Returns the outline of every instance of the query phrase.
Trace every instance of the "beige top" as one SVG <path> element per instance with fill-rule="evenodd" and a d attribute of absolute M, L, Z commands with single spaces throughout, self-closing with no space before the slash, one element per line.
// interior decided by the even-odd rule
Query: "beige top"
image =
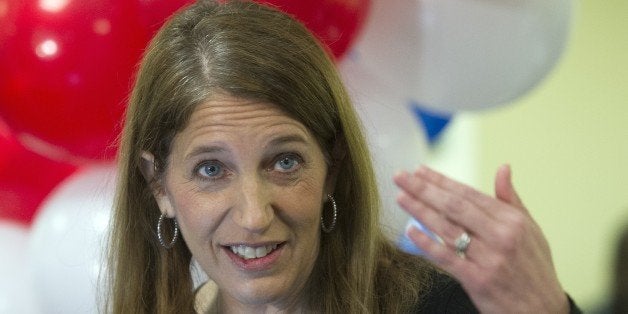
<path fill-rule="evenodd" d="M 199 287 L 196 292 L 195 297 L 195 311 L 200 314 L 213 314 L 217 313 L 215 304 L 216 305 L 218 293 L 218 287 L 212 280 L 208 280 L 208 281 Z"/>

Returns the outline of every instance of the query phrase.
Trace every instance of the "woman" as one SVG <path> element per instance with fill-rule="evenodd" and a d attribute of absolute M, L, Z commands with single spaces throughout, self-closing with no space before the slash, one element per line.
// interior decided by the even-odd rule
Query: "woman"
<path fill-rule="evenodd" d="M 527 312 L 568 313 L 570 304 L 557 279 L 546 242 L 511 187 L 508 167 L 500 170 L 496 179 L 497 199 L 488 197 L 423 167 L 413 174 L 401 173 L 394 180 L 402 190 L 398 203 L 441 236 L 438 244 L 414 229 L 408 235 L 433 258 L 433 262 L 458 280 L 460 285 L 421 258 L 409 256 L 396 249 L 383 235 L 378 222 L 380 204 L 369 155 L 356 115 L 333 65 L 324 50 L 303 26 L 276 10 L 247 2 L 214 3 L 199 2 L 173 17 L 153 39 L 141 66 L 127 113 L 119 161 L 120 180 L 112 232 L 110 294 L 106 310 L 118 313 L 185 313 L 195 311 L 229 313 L 270 312 L 365 313 L 452 312 Z M 212 281 L 194 292 L 189 270 L 193 256 Z M 215 284 L 215 293 L 205 288 Z"/>

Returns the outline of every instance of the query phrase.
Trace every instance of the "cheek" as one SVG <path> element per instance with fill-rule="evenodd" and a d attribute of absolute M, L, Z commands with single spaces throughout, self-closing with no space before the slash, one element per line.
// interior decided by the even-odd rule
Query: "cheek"
<path fill-rule="evenodd" d="M 320 218 L 322 206 L 323 188 L 322 183 L 317 180 L 305 180 L 289 189 L 279 189 L 276 193 L 277 204 L 284 209 L 284 214 L 291 220 L 302 227 L 307 228 L 317 227 Z"/>
<path fill-rule="evenodd" d="M 194 246 L 200 245 L 205 246 L 206 243 L 210 241 L 210 237 L 218 226 L 218 222 L 222 220 L 221 215 L 225 214 L 222 208 L 222 202 L 217 201 L 217 197 L 211 197 L 208 195 L 190 190 L 180 189 L 178 191 L 174 191 L 171 196 L 176 217 L 182 233 L 191 250 L 194 250 Z"/>

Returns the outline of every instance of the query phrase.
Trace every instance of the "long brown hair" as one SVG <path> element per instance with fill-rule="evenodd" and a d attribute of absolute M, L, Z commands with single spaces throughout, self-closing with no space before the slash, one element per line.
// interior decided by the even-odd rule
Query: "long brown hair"
<path fill-rule="evenodd" d="M 159 313 L 192 312 L 194 299 L 189 267 L 192 254 L 182 240 L 169 250 L 160 247 L 156 238 L 156 224 L 160 214 L 149 185 L 140 172 L 141 151 L 149 151 L 155 156 L 157 176 L 166 168 L 171 142 L 176 133 L 183 130 L 195 106 L 218 93 L 274 104 L 309 128 L 327 157 L 331 169 L 338 172 L 334 194 L 339 210 L 336 227 L 331 233 L 322 235 L 318 260 L 308 283 L 311 311 L 330 313 L 360 313 L 401 312 L 416 303 L 425 284 L 429 266 L 420 259 L 409 257 L 395 248 L 382 234 L 378 220 L 380 203 L 369 153 L 354 109 L 331 60 L 323 48 L 301 24 L 277 10 L 250 2 L 238 1 L 219 3 L 212 1 L 199 1 L 176 15 L 163 27 L 152 41 L 142 62 L 127 111 L 119 157 L 119 180 L 109 256 L 110 275 L 109 280 L 110 292 L 106 310 L 118 313 Z"/>

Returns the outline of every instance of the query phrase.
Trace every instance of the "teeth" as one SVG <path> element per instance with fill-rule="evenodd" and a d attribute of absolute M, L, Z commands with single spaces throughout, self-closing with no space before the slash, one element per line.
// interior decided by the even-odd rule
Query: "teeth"
<path fill-rule="evenodd" d="M 234 246 L 230 246 L 231 251 L 236 254 L 246 259 L 260 258 L 265 256 L 277 248 L 277 243 L 272 245 L 257 247 L 256 248 L 243 245 Z"/>
<path fill-rule="evenodd" d="M 259 258 L 259 257 L 263 257 L 266 256 L 268 251 L 267 251 L 266 247 L 259 247 L 255 249 L 255 256 Z"/>
<path fill-rule="evenodd" d="M 245 247 L 244 254 L 245 259 L 251 259 L 256 257 L 255 253 L 255 249 L 251 247 Z"/>

